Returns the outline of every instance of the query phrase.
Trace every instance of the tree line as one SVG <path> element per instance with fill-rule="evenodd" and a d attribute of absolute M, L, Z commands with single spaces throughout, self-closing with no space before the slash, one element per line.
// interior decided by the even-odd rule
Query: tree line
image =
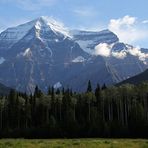
<path fill-rule="evenodd" d="M 36 86 L 34 94 L 29 95 L 25 93 L 21 93 L 14 90 L 11 90 L 8 96 L 0 96 L 0 137 L 2 138 L 6 137 L 15 138 L 21 137 L 28 138 L 63 138 L 86 137 L 119 137 L 148 138 L 148 82 L 144 82 L 138 85 L 125 84 L 117 87 L 113 86 L 107 88 L 106 85 L 101 86 L 98 84 L 95 90 L 92 90 L 91 82 L 89 80 L 86 92 L 82 93 L 73 92 L 71 89 L 54 89 L 54 87 L 49 87 L 48 93 L 44 93 Z"/>

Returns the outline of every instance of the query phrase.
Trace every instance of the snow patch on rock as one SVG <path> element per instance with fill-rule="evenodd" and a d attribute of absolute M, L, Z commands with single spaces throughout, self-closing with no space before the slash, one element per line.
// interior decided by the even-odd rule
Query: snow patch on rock
<path fill-rule="evenodd" d="M 1 57 L 0 58 L 0 64 L 4 63 L 5 62 L 5 58 Z"/>
<path fill-rule="evenodd" d="M 62 85 L 60 82 L 58 82 L 54 84 L 54 88 L 57 89 L 63 86 Z"/>
<path fill-rule="evenodd" d="M 23 54 L 23 56 L 29 56 L 31 53 L 31 49 L 29 48 L 27 48 Z"/>
<path fill-rule="evenodd" d="M 77 41 L 76 41 L 82 49 L 86 52 L 91 55 L 93 54 L 93 50 L 89 49 L 91 48 L 88 46 L 93 44 L 93 41 L 92 40 L 82 41 L 84 40 L 79 40 Z"/>
<path fill-rule="evenodd" d="M 55 42 L 59 42 L 59 40 L 57 39 L 55 39 Z"/>
<path fill-rule="evenodd" d="M 73 60 L 71 61 L 74 63 L 80 63 L 85 61 L 87 59 L 83 58 L 85 57 L 79 56 Z"/>

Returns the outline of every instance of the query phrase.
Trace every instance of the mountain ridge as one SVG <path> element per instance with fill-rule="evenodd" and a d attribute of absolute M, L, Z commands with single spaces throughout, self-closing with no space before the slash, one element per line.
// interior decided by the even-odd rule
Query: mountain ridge
<path fill-rule="evenodd" d="M 11 88 L 4 85 L 0 83 L 0 96 L 7 95 L 8 95 L 11 89 Z"/>
<path fill-rule="evenodd" d="M 126 80 L 119 83 L 118 85 L 126 84 L 127 83 L 134 84 L 138 84 L 143 82 L 148 81 L 148 69 L 146 70 L 145 71 L 141 73 Z"/>

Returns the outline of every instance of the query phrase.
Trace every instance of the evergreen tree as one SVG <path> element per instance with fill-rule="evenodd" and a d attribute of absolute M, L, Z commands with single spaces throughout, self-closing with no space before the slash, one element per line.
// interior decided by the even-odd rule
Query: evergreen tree
<path fill-rule="evenodd" d="M 48 95 L 51 95 L 52 91 L 50 85 L 48 88 Z"/>
<path fill-rule="evenodd" d="M 88 81 L 87 92 L 92 92 L 91 80 L 90 82 L 90 80 Z"/>
<path fill-rule="evenodd" d="M 102 91 L 103 90 L 107 89 L 107 87 L 105 83 L 104 83 L 102 87 Z"/>
<path fill-rule="evenodd" d="M 103 137 L 143 137 L 148 138 L 148 84 L 146 82 L 136 86 L 128 84 L 117 87 L 112 86 L 107 88 L 105 84 L 101 89 L 98 83 L 94 93 L 92 90 L 91 83 L 89 80 L 88 85 L 88 90 L 84 93 L 73 93 L 71 89 L 63 90 L 61 93 L 59 89 L 55 91 L 53 87 L 49 91 L 48 95 L 41 92 L 37 86 L 35 90 L 34 95 L 27 95 L 26 93 L 16 92 L 15 90 L 11 90 L 8 96 L 0 97 L 0 136 L 10 137 L 9 136 L 15 137 L 36 138 L 50 137 L 55 138 L 55 136 L 60 137 Z"/>

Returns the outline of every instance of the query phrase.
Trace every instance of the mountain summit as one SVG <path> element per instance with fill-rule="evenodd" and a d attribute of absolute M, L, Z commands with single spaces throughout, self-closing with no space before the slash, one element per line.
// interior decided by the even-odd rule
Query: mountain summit
<path fill-rule="evenodd" d="M 42 30 L 46 29 L 44 30 L 48 29 L 46 30 L 50 29 L 52 31 L 56 34 L 58 34 L 58 33 L 62 35 L 65 35 L 65 37 L 70 37 L 70 35 L 68 29 L 65 27 L 64 26 L 62 23 L 55 20 L 52 18 L 43 16 L 34 21 L 36 22 L 35 25 L 36 29 L 40 30 L 44 29 Z"/>
<path fill-rule="evenodd" d="M 97 83 L 104 84 L 102 83 L 110 84 L 114 84 L 119 82 L 127 78 L 135 75 L 139 73 L 144 71 L 148 66 L 147 61 L 147 50 L 142 51 L 138 48 L 134 48 L 133 46 L 122 43 L 120 43 L 118 37 L 112 32 L 108 30 L 104 30 L 99 32 L 85 31 L 81 31 L 79 30 L 75 31 L 67 30 L 62 23 L 58 22 L 51 18 L 47 17 L 40 17 L 30 22 L 17 26 L 18 27 L 9 28 L 0 34 L 0 82 L 10 87 L 15 88 L 22 91 L 26 91 L 30 93 L 34 91 L 35 85 L 38 85 L 42 90 L 46 91 L 49 85 L 52 85 L 56 87 L 68 87 L 72 88 L 76 91 L 82 91 L 86 89 L 84 86 L 86 86 L 88 80 L 91 80 L 93 85 Z"/>
<path fill-rule="evenodd" d="M 40 33 L 43 32 L 50 31 L 58 35 L 60 35 L 66 37 L 70 37 L 70 36 L 67 29 L 64 27 L 62 23 L 56 21 L 52 18 L 47 17 L 43 16 L 42 16 L 30 22 L 28 22 L 24 24 L 20 25 L 16 27 L 9 28 L 5 31 L 0 34 L 1 41 L 9 43 L 7 46 L 10 47 L 25 36 L 29 33 L 29 31 L 33 30 L 34 28 L 36 37 L 40 38 Z"/>

